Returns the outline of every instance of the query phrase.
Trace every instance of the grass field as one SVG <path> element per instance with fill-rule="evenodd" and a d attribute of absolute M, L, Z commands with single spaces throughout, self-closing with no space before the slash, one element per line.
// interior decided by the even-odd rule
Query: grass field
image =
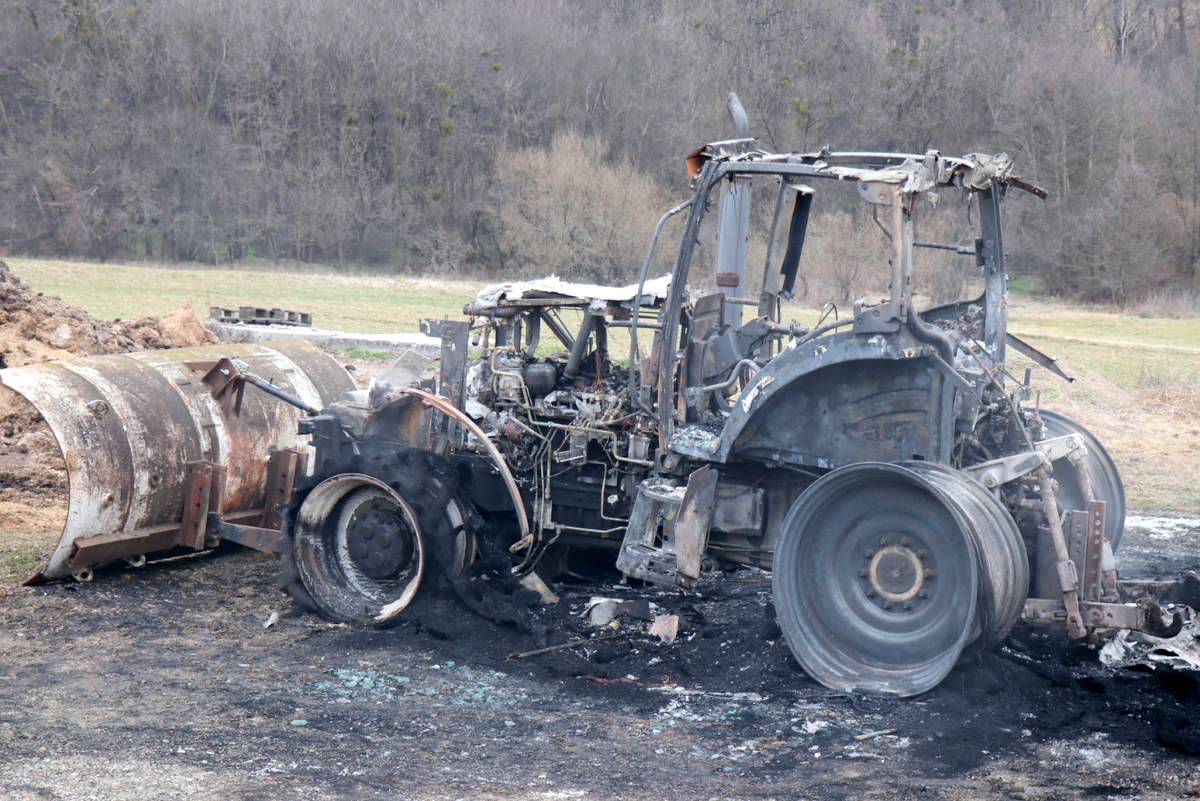
<path fill-rule="evenodd" d="M 1151 317 L 1069 306 L 1014 294 L 1010 330 L 1060 360 L 1067 372 L 1079 379 L 1071 385 L 1037 369 L 1042 402 L 1074 416 L 1097 434 L 1117 459 L 1125 478 L 1131 506 L 1140 509 L 1200 514 L 1200 316 L 1180 318 Z M 105 265 L 55 261 L 7 259 L 9 266 L 34 289 L 56 295 L 104 319 L 161 315 L 186 302 L 205 317 L 209 306 L 275 306 L 312 313 L 318 327 L 364 332 L 414 331 L 422 317 L 456 317 L 483 282 L 426 278 L 335 275 L 328 273 Z M 808 323 L 815 313 L 789 309 L 789 315 Z M 1010 362 L 1012 373 L 1019 377 L 1025 362 L 1015 356 Z"/>
<path fill-rule="evenodd" d="M 326 272 L 294 272 L 114 265 L 6 258 L 13 271 L 34 289 L 56 295 L 102 319 L 161 315 L 186 302 L 202 317 L 207 317 L 209 306 L 237 307 L 243 305 L 281 308 L 312 313 L 317 327 L 367 333 L 416 330 L 420 317 L 460 317 L 463 303 L 471 299 L 479 287 L 477 282 L 399 277 L 337 275 Z"/>

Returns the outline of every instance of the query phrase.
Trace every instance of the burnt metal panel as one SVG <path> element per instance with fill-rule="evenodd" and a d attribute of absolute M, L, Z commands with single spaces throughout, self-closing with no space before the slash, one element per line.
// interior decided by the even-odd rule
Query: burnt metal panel
<path fill-rule="evenodd" d="M 676 584 L 688 588 L 694 587 L 699 579 L 703 554 L 707 546 L 709 529 L 713 515 L 718 476 L 714 468 L 708 466 L 698 469 L 690 475 L 682 501 L 674 522 L 674 539 L 676 558 Z"/>
<path fill-rule="evenodd" d="M 220 490 L 209 497 L 209 512 L 232 513 L 262 508 L 268 459 L 272 449 L 304 446 L 297 431 L 298 410 L 258 392 L 246 393 L 239 416 L 228 414 L 201 379 L 208 368 L 222 357 L 236 357 L 247 363 L 255 373 L 317 407 L 353 388 L 348 374 L 329 357 L 304 344 L 288 343 L 279 345 L 227 345 L 105 356 L 13 368 L 0 372 L 0 380 L 30 401 L 46 420 L 64 456 L 68 474 L 69 494 L 67 520 L 59 543 L 35 578 L 61 578 L 104 561 L 160 551 L 178 544 L 182 526 L 188 463 L 208 462 L 218 466 L 223 479 Z M 197 522 L 188 522 L 188 544 L 198 541 Z"/>
<path fill-rule="evenodd" d="M 825 467 L 861 460 L 939 458 L 944 450 L 941 414 L 952 414 L 952 405 L 942 402 L 942 377 L 931 359 L 932 349 L 903 328 L 894 334 L 858 335 L 848 332 L 814 340 L 785 351 L 770 362 L 738 396 L 711 459 L 721 462 L 744 456 L 776 462 Z"/>
<path fill-rule="evenodd" d="M 732 452 L 793 464 L 828 467 L 868 460 L 895 461 L 914 459 L 937 459 L 939 452 L 942 377 L 926 360 L 880 361 L 838 363 L 818 370 L 793 383 L 791 392 L 778 394 L 765 403 L 737 439 Z"/>

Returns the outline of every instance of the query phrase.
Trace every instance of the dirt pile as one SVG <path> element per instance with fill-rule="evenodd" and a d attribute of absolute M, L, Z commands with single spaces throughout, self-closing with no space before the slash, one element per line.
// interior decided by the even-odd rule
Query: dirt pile
<path fill-rule="evenodd" d="M 215 335 L 207 331 L 191 307 L 184 305 L 162 318 L 148 317 L 134 320 L 102 321 L 56 297 L 33 291 L 15 275 L 4 262 L 0 260 L 0 367 L 10 367 L 67 356 L 118 353 L 149 349 L 193 346 L 216 342 Z"/>

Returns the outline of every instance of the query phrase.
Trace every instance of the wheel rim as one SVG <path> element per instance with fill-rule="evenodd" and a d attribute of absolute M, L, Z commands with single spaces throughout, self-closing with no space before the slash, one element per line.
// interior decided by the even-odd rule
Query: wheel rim
<path fill-rule="evenodd" d="M 960 517 L 966 524 L 964 530 L 970 537 L 978 563 L 979 588 L 974 630 L 969 640 L 986 647 L 1000 644 L 1005 639 L 1020 615 L 1029 587 L 1030 575 L 1028 557 L 1020 532 L 1010 513 L 998 499 L 974 480 L 948 466 L 926 462 L 903 462 L 904 467 L 920 475 L 934 486 L 960 510 Z"/>
<path fill-rule="evenodd" d="M 795 657 L 811 676 L 831 688 L 912 695 L 931 689 L 952 668 L 970 636 L 975 615 L 978 580 L 973 544 L 957 509 L 927 479 L 894 465 L 865 463 L 834 470 L 815 483 L 796 501 L 784 522 L 775 556 L 773 586 L 781 628 Z"/>
<path fill-rule="evenodd" d="M 424 544 L 418 520 L 407 501 L 384 482 L 363 474 L 348 473 L 334 476 L 315 486 L 298 509 L 293 540 L 294 554 L 301 582 L 323 614 L 337 621 L 381 623 L 391 620 L 410 603 L 419 586 L 424 567 Z"/>
<path fill-rule="evenodd" d="M 1117 548 L 1123 533 L 1126 504 L 1123 483 L 1114 461 L 1097 438 L 1076 421 L 1062 414 L 1042 409 L 1040 413 L 1047 439 L 1076 433 L 1083 438 L 1087 453 L 1083 467 L 1091 482 L 1094 499 L 1106 501 L 1105 532 L 1114 552 Z M 1059 506 L 1065 509 L 1083 509 L 1085 504 L 1085 494 L 1080 484 L 1076 467 L 1065 457 L 1053 462 L 1053 476 L 1058 485 L 1055 495 Z"/>

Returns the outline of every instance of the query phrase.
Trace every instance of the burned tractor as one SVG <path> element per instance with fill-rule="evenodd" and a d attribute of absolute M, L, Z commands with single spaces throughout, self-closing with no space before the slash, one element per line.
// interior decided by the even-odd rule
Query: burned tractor
<path fill-rule="evenodd" d="M 425 378 L 422 360 L 404 360 L 370 390 L 315 404 L 258 375 L 263 369 L 234 358 L 207 367 L 201 381 L 227 409 L 241 404 L 246 382 L 299 406 L 298 431 L 312 443 L 307 465 L 288 463 L 254 521 L 226 514 L 207 497 L 190 516 L 197 545 L 227 538 L 280 555 L 284 585 L 301 604 L 335 620 L 381 626 L 400 615 L 431 571 L 461 576 L 480 552 L 506 554 L 513 575 L 554 577 L 571 559 L 602 560 L 633 580 L 694 589 L 704 573 L 738 565 L 770 570 L 777 619 L 791 651 L 809 675 L 829 687 L 910 695 L 935 687 L 967 648 L 998 645 L 1019 619 L 1060 622 L 1075 639 L 1096 628 L 1128 628 L 1168 635 L 1180 625 L 1117 581 L 1114 558 L 1125 516 L 1124 492 L 1117 469 L 1099 441 L 1068 417 L 1039 408 L 1028 370 L 1019 381 L 1005 367 L 1008 347 L 1061 375 L 1055 362 L 1009 333 L 1001 204 L 1008 191 L 1044 192 L 1013 175 L 1007 156 L 850 152 L 768 153 L 745 134 L 744 115 L 734 106 L 743 138 L 707 144 L 688 158 L 692 195 L 660 218 L 637 283 L 623 288 L 572 284 L 554 278 L 489 286 L 464 308 L 464 321 L 429 321 L 427 332 L 441 340 L 437 377 Z M 884 252 L 890 292 L 880 302 L 857 301 L 841 316 L 831 304 L 811 326 L 785 320 L 788 304 L 803 283 L 810 212 L 826 190 L 850 195 L 835 203 L 860 205 Z M 919 253 L 970 258 L 983 274 L 980 297 L 917 311 L 913 288 Z M 922 212 L 938 195 L 960 204 L 977 228 L 966 242 L 925 241 L 917 236 Z M 664 229 L 671 220 L 682 225 L 670 275 L 650 278 Z M 766 202 L 765 246 L 750 247 L 752 198 Z M 751 281 L 751 257 L 762 257 L 761 281 Z M 689 292 L 713 279 L 716 291 Z"/>
<path fill-rule="evenodd" d="M 1123 484 L 1110 457 L 1091 434 L 1063 415 L 1037 409 L 1029 383 L 1006 378 L 1005 349 L 1013 346 L 1054 370 L 1054 362 L 1006 332 L 1006 274 L 999 207 L 1007 190 L 1041 191 L 1013 176 L 1006 156 L 863 153 L 766 154 L 747 138 L 707 145 L 690 158 L 693 195 L 661 218 L 685 215 L 672 274 L 651 280 L 657 232 L 637 285 L 620 288 L 569 284 L 553 279 L 490 286 L 463 309 L 468 321 L 429 323 L 442 344 L 439 375 L 423 387 L 377 384 L 374 401 L 338 403 L 300 423 L 316 445 L 315 472 L 299 486 L 289 508 L 285 574 L 294 596 L 329 618 L 383 624 L 404 609 L 429 563 L 464 570 L 482 534 L 507 544 L 517 575 L 540 569 L 552 578 L 567 553 L 607 560 L 630 579 L 692 589 L 705 571 L 739 564 L 770 569 L 779 624 L 795 657 L 810 675 L 830 687 L 915 695 L 939 683 L 968 645 L 997 645 L 1020 617 L 1064 620 L 1072 638 L 1098 626 L 1168 631 L 1157 606 L 1122 604 L 1113 557 L 1124 522 Z M 852 185 L 889 242 L 890 296 L 877 303 L 855 302 L 852 314 L 805 327 L 783 321 L 781 310 L 798 285 L 810 212 L 822 181 Z M 918 248 L 947 249 L 973 259 L 984 275 L 984 294 L 973 300 L 916 311 L 910 287 Z M 932 192 L 955 193 L 978 218 L 978 235 L 969 245 L 917 241 L 917 201 Z M 773 214 L 760 291 L 747 294 L 747 205 L 756 181 L 772 189 Z M 716 293 L 688 294 L 706 216 L 716 206 Z M 622 334 L 630 342 L 627 354 L 611 346 Z"/>

